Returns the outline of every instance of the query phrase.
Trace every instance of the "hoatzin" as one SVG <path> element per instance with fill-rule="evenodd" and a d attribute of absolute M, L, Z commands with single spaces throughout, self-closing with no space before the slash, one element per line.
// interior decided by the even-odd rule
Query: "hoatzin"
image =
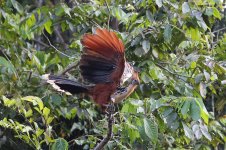
<path fill-rule="evenodd" d="M 125 52 L 124 46 L 121 40 L 117 37 L 115 33 L 106 29 L 102 29 L 98 28 L 95 34 L 85 34 L 81 40 L 83 47 L 83 53 L 80 60 L 79 65 L 80 70 L 83 81 L 87 81 L 93 85 L 88 85 L 74 81 L 61 77 L 48 74 L 42 76 L 44 79 L 53 86 L 56 90 L 70 94 L 86 93 L 99 105 L 104 109 L 109 103 L 111 101 L 115 103 L 118 103 L 130 95 L 136 88 L 140 81 L 138 76 L 138 72 L 125 60 Z M 124 88 L 120 88 L 121 86 L 126 80 L 130 80 L 128 86 Z"/>

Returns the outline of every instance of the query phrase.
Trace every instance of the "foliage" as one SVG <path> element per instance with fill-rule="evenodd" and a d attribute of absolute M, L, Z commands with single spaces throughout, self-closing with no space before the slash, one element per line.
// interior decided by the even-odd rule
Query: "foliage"
<path fill-rule="evenodd" d="M 221 1 L 215 0 L 177 1 L 173 0 L 136 0 L 132 1 L 120 0 L 113 1 L 107 0 L 77 1 L 45 1 L 31 1 L 1 0 L 0 6 L 0 94 L 1 98 L 0 109 L 0 149 L 15 149 L 19 147 L 23 149 L 91 149 L 107 134 L 107 118 L 89 98 L 78 95 L 68 96 L 55 91 L 41 80 L 40 76 L 46 73 L 60 74 L 68 66 L 79 60 L 82 48 L 80 41 L 81 37 L 84 33 L 94 31 L 95 27 L 113 28 L 125 44 L 127 60 L 134 61 L 134 65 L 142 69 L 140 76 L 142 82 L 134 94 L 121 104 L 117 105 L 113 130 L 114 136 L 108 144 L 105 149 L 161 149 L 170 148 L 200 149 L 223 148 L 226 141 L 225 131 L 226 87 L 226 36 L 223 32 L 225 28 L 225 10 Z M 75 69 L 66 74 L 71 79 L 79 78 L 79 69 Z"/>

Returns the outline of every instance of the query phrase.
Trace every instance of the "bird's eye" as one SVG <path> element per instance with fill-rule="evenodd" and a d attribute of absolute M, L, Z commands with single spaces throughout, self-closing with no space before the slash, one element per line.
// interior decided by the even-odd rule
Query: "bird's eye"
<path fill-rule="evenodd" d="M 139 84 L 139 81 L 135 79 L 133 81 L 132 79 L 132 84 L 137 85 Z"/>

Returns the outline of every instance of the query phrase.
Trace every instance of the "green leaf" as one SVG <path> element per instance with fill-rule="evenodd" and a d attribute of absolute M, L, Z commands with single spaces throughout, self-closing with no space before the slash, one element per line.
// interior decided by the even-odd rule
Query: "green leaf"
<path fill-rule="evenodd" d="M 196 27 L 195 29 L 193 28 L 190 29 L 191 35 L 192 40 L 198 41 L 198 39 L 199 41 L 201 36 L 199 31 Z"/>
<path fill-rule="evenodd" d="M 43 112 L 43 114 L 46 120 L 47 120 L 48 117 L 50 112 L 50 109 L 46 107 L 44 107 Z"/>
<path fill-rule="evenodd" d="M 37 137 L 38 137 L 43 134 L 44 130 L 39 128 L 38 128 L 35 133 Z"/>
<path fill-rule="evenodd" d="M 52 94 L 50 98 L 52 103 L 55 105 L 60 106 L 62 101 L 62 97 L 60 95 L 56 94 Z"/>
<path fill-rule="evenodd" d="M 59 139 L 56 139 L 54 144 L 52 145 L 51 150 L 68 150 L 68 143 L 65 139 L 61 138 L 57 138 Z"/>
<path fill-rule="evenodd" d="M 31 96 L 27 96 L 20 99 L 25 100 L 33 103 L 34 106 L 38 105 L 40 110 L 42 110 L 44 106 L 42 101 L 39 97 Z"/>
<path fill-rule="evenodd" d="M 200 128 L 203 135 L 210 141 L 212 140 L 210 133 L 209 134 L 207 126 L 204 124 L 200 123 Z"/>
<path fill-rule="evenodd" d="M 212 8 L 213 12 L 213 16 L 219 19 L 221 19 L 221 15 L 217 8 L 213 7 Z"/>
<path fill-rule="evenodd" d="M 191 103 L 190 110 L 190 114 L 192 118 L 194 121 L 198 121 L 201 117 L 200 110 L 200 108 L 196 101 L 197 100 L 192 100 Z"/>
<path fill-rule="evenodd" d="M 172 124 L 176 121 L 178 116 L 177 113 L 173 112 L 169 114 L 166 118 L 166 122 L 169 127 L 173 125 Z"/>
<path fill-rule="evenodd" d="M 144 40 L 142 43 L 142 47 L 145 53 L 147 53 L 150 49 L 150 42 L 148 40 Z"/>
<path fill-rule="evenodd" d="M 10 107 L 14 106 L 16 104 L 16 100 L 12 99 L 12 100 L 9 99 L 4 96 L 2 96 L 3 101 L 5 106 Z"/>
<path fill-rule="evenodd" d="M 165 119 L 169 114 L 173 112 L 173 108 L 169 107 L 167 107 L 162 114 Z"/>
<path fill-rule="evenodd" d="M 131 46 L 134 46 L 138 44 L 138 42 L 139 44 L 142 38 L 139 36 L 137 36 L 133 41 L 132 39 Z"/>
<path fill-rule="evenodd" d="M 149 71 L 149 73 L 151 77 L 151 79 L 155 80 L 158 79 L 157 73 L 155 68 L 151 68 Z"/>
<path fill-rule="evenodd" d="M 72 8 L 69 8 L 66 4 L 62 4 L 62 7 L 64 11 L 67 15 L 71 17 L 70 13 L 71 9 Z"/>
<path fill-rule="evenodd" d="M 139 56 L 140 57 L 144 55 L 145 53 L 143 48 L 139 47 L 137 47 L 134 51 L 135 55 Z"/>
<path fill-rule="evenodd" d="M 9 70 L 15 74 L 16 74 L 16 71 L 13 65 L 3 57 L 0 56 L 0 67 L 5 67 L 9 69 L 11 69 Z"/>
<path fill-rule="evenodd" d="M 149 21 L 152 22 L 154 21 L 154 17 L 152 13 L 151 14 L 150 10 L 147 10 L 146 13 L 146 15 Z"/>
<path fill-rule="evenodd" d="M 208 111 L 207 111 L 205 106 L 201 98 L 196 100 L 198 101 L 197 102 L 199 106 L 201 109 L 201 116 L 205 123 L 208 124 L 209 118 L 209 116 Z"/>
<path fill-rule="evenodd" d="M 141 75 L 141 78 L 144 83 L 148 83 L 152 81 L 150 76 L 145 72 L 144 71 Z"/>
<path fill-rule="evenodd" d="M 49 124 L 53 121 L 54 117 L 48 117 L 47 121 L 45 122 L 48 124 Z"/>
<path fill-rule="evenodd" d="M 205 32 L 208 28 L 207 24 L 203 21 L 205 20 L 201 20 L 196 22 L 200 25 L 199 26 L 203 28 L 204 31 L 205 29 Z"/>
<path fill-rule="evenodd" d="M 194 135 L 191 129 L 183 122 L 182 123 L 185 135 L 189 138 L 189 139 L 194 140 Z"/>
<path fill-rule="evenodd" d="M 121 110 L 122 113 L 125 113 L 129 111 L 129 104 L 127 103 L 124 105 L 123 106 Z"/>
<path fill-rule="evenodd" d="M 128 22 L 128 17 L 126 13 L 119 7 L 114 7 L 112 10 L 112 15 L 118 19 L 119 20 L 124 22 Z"/>
<path fill-rule="evenodd" d="M 202 137 L 202 133 L 199 127 L 200 126 L 196 124 L 192 126 L 192 131 L 193 131 L 196 138 L 197 139 L 201 139 Z"/>
<path fill-rule="evenodd" d="M 206 8 L 205 14 L 208 16 L 212 16 L 213 14 L 213 9 L 211 7 L 207 7 L 209 8 Z"/>
<path fill-rule="evenodd" d="M 15 0 L 11 0 L 11 2 L 14 8 L 21 14 L 23 13 L 23 6 Z"/>
<path fill-rule="evenodd" d="M 184 14 L 190 12 L 190 8 L 188 2 L 184 2 L 182 5 L 182 11 Z"/>
<path fill-rule="evenodd" d="M 158 7 L 162 7 L 162 4 L 163 0 L 155 0 Z"/>
<path fill-rule="evenodd" d="M 152 53 L 155 58 L 159 58 L 159 54 L 157 50 L 158 49 L 153 48 L 152 51 Z"/>
<path fill-rule="evenodd" d="M 33 113 L 32 109 L 27 110 L 29 111 L 25 111 L 25 117 L 27 118 L 32 116 L 33 114 Z"/>
<path fill-rule="evenodd" d="M 182 115 L 187 115 L 187 113 L 189 110 L 191 102 L 190 100 L 185 100 L 185 102 L 184 102 L 182 107 L 181 110 Z"/>
<path fill-rule="evenodd" d="M 46 30 L 49 34 L 53 34 L 51 33 L 53 32 L 51 28 L 52 24 L 52 22 L 53 21 L 49 20 L 44 24 L 44 26 Z"/>
<path fill-rule="evenodd" d="M 196 62 L 192 61 L 194 62 L 191 62 L 190 67 L 191 69 L 195 69 L 196 67 Z"/>
<path fill-rule="evenodd" d="M 170 25 L 168 23 L 165 27 L 164 32 L 164 40 L 169 43 L 171 41 L 172 35 L 172 29 Z"/>
<path fill-rule="evenodd" d="M 147 136 L 150 138 L 154 145 L 157 143 L 158 135 L 158 127 L 154 120 L 153 119 L 149 119 L 145 118 L 143 120 L 144 125 L 144 129 Z"/>
<path fill-rule="evenodd" d="M 202 82 L 200 82 L 199 87 L 200 95 L 204 98 L 206 98 L 207 91 L 206 88 L 206 84 Z"/>

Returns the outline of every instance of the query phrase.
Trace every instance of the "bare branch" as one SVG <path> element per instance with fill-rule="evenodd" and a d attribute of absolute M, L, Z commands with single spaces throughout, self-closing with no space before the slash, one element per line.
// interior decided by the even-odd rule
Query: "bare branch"
<path fill-rule="evenodd" d="M 110 103 L 107 109 L 108 109 L 108 114 L 107 112 L 108 118 L 108 131 L 107 136 L 103 139 L 102 140 L 94 149 L 95 150 L 102 150 L 104 147 L 109 141 L 112 137 L 112 128 L 114 121 L 114 114 L 113 116 L 114 112 L 114 104 L 112 103 Z"/>
<path fill-rule="evenodd" d="M 219 32 L 223 30 L 226 30 L 226 27 L 219 29 L 212 32 L 213 33 Z"/>
<path fill-rule="evenodd" d="M 72 58 L 72 57 L 64 53 L 59 50 L 53 45 L 52 44 L 49 39 L 45 34 L 46 33 L 42 32 L 44 36 L 47 40 L 50 46 L 53 48 L 59 53 L 67 57 Z"/>
<path fill-rule="evenodd" d="M 50 46 L 43 42 L 35 39 L 32 40 L 39 44 L 45 47 L 50 47 Z"/>
<path fill-rule="evenodd" d="M 107 0 L 105 0 L 106 5 L 109 12 L 108 19 L 108 31 L 109 29 L 110 22 L 110 18 L 111 12 L 109 6 L 107 2 Z"/>
<path fill-rule="evenodd" d="M 79 62 L 75 62 L 71 64 L 66 68 L 66 69 L 59 73 L 57 74 L 62 75 L 63 75 L 74 68 L 77 68 L 79 64 Z"/>

